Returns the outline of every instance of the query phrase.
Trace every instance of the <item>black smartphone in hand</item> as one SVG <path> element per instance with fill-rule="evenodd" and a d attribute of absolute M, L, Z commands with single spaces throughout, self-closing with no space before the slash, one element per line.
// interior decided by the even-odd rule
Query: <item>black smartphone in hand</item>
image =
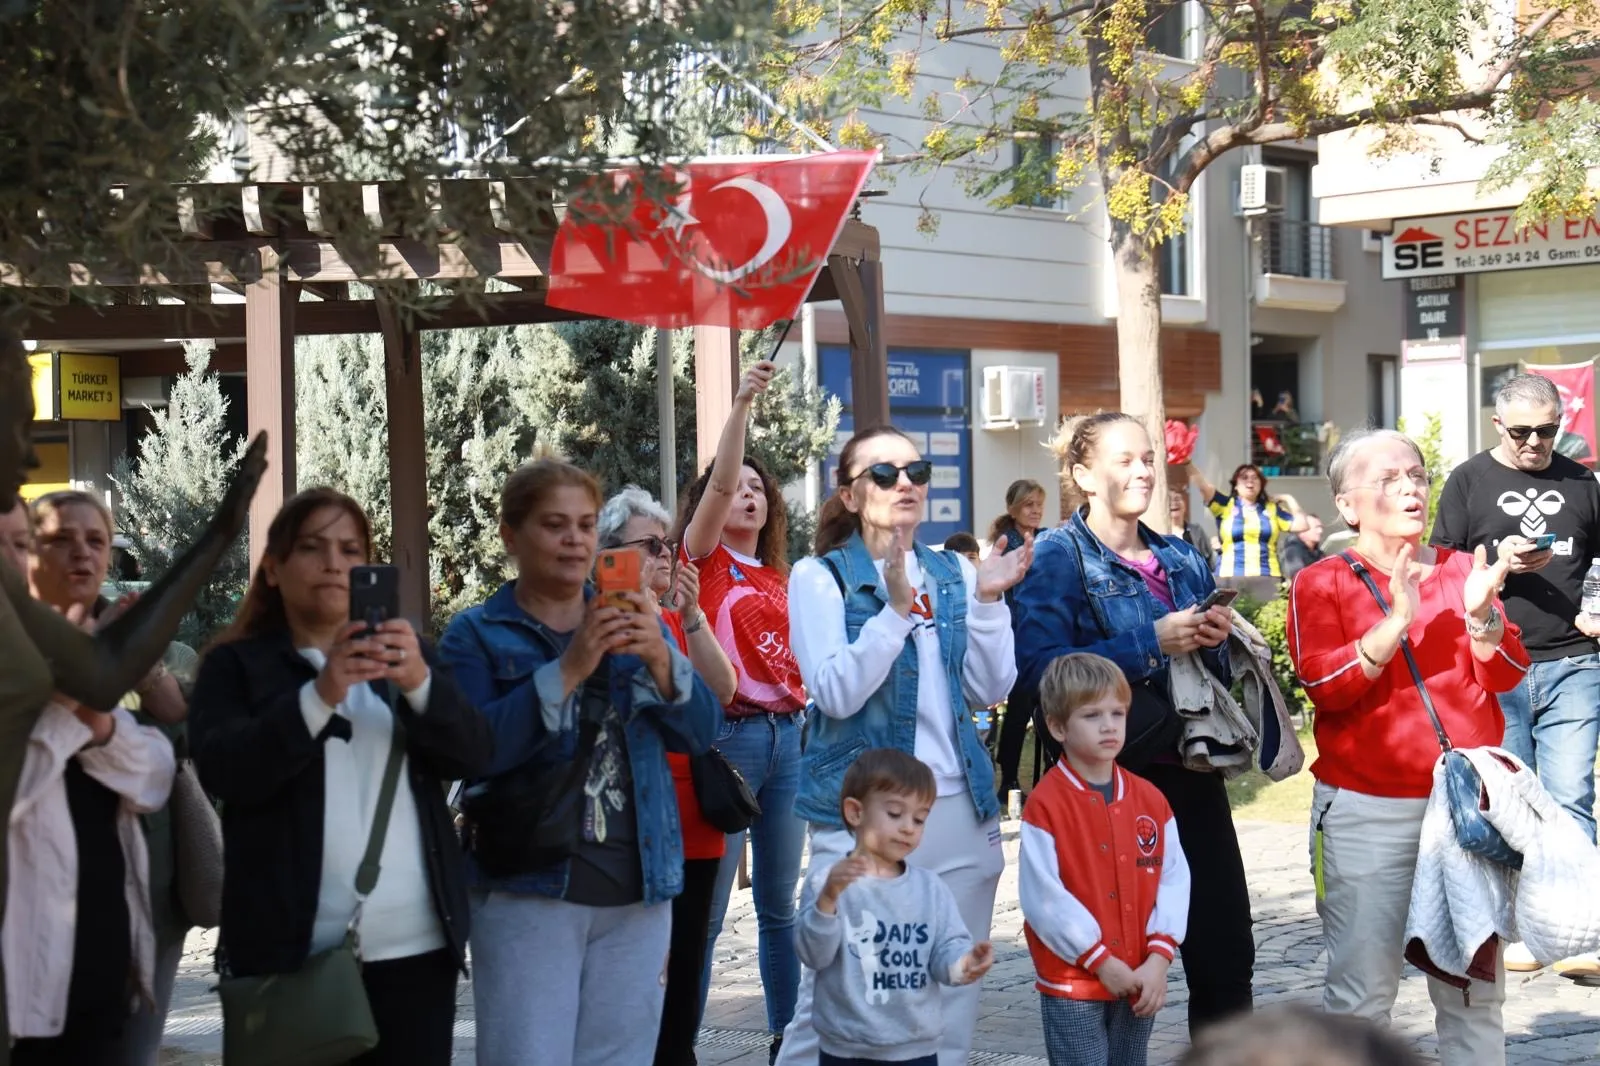
<path fill-rule="evenodd" d="M 397 567 L 390 565 L 362 565 L 351 568 L 349 582 L 349 620 L 366 623 L 365 636 L 382 623 L 399 616 L 399 573 Z"/>
<path fill-rule="evenodd" d="M 1199 613 L 1205 613 L 1215 607 L 1224 606 L 1229 606 L 1239 594 L 1239 589 L 1216 589 L 1198 606 Z"/>

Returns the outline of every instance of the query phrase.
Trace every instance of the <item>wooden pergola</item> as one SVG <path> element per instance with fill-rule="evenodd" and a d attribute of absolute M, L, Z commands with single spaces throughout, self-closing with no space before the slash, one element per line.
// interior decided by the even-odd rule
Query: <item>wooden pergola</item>
<path fill-rule="evenodd" d="M 248 430 L 268 432 L 270 470 L 254 498 L 250 518 L 252 566 L 259 557 L 272 516 L 296 489 L 294 339 L 298 335 L 379 333 L 384 342 L 394 563 L 402 570 L 402 610 L 422 618 L 428 602 L 428 511 L 420 350 L 422 330 L 546 323 L 586 317 L 545 306 L 550 247 L 563 212 L 542 190 L 503 181 L 463 180 L 435 184 L 425 204 L 417 204 L 404 187 L 385 184 L 205 184 L 177 189 L 178 240 L 159 265 L 136 265 L 114 272 L 72 266 L 59 277 L 26 281 L 37 290 L 22 335 L 38 343 L 144 343 L 196 338 L 244 345 Z M 829 254 L 807 302 L 840 301 L 848 326 L 857 424 L 888 420 L 887 368 L 878 231 L 852 216 Z M 708 462 L 739 378 L 737 331 L 713 327 L 694 327 L 699 457 Z M 17 267 L 0 263 L 0 284 L 24 284 Z M 242 295 L 242 302 L 213 302 L 214 285 Z M 504 291 L 485 292 L 488 279 L 498 279 Z M 358 282 L 371 296 L 351 292 Z"/>

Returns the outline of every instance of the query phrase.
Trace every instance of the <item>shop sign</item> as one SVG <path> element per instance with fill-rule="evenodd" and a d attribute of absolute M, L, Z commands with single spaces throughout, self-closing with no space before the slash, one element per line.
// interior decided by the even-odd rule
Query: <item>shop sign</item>
<path fill-rule="evenodd" d="M 1394 220 L 1392 232 L 1383 238 L 1382 275 L 1387 279 L 1501 271 L 1600 262 L 1600 218 L 1595 215 L 1555 219 L 1528 225 L 1518 224 L 1515 207 L 1501 210 Z"/>
<path fill-rule="evenodd" d="M 30 501 L 48 493 L 72 489 L 70 473 L 70 445 L 63 442 L 41 442 L 35 444 L 35 450 L 40 466 L 29 472 L 27 481 L 20 490 L 21 498 Z"/>
<path fill-rule="evenodd" d="M 37 419 L 69 421 L 119 421 L 123 417 L 120 380 L 120 362 L 117 356 L 62 353 L 37 353 L 30 356 Z"/>

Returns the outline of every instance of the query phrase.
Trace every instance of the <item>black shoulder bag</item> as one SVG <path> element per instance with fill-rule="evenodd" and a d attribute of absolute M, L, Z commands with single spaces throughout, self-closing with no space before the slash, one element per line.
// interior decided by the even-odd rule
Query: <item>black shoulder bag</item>
<path fill-rule="evenodd" d="M 1184 721 L 1176 710 L 1163 686 L 1148 677 L 1136 681 L 1129 678 L 1131 697 L 1126 726 L 1126 741 L 1117 761 L 1125 768 L 1136 773 L 1162 755 L 1176 755 L 1184 733 Z M 1086 595 L 1090 610 L 1100 631 L 1107 641 L 1116 639 L 1101 614 L 1094 595 Z M 1078 556 L 1080 575 L 1085 574 L 1083 552 L 1075 536 L 1071 541 Z"/>
<path fill-rule="evenodd" d="M 1509 845 L 1498 830 L 1482 816 L 1482 808 L 1488 804 L 1481 780 L 1471 761 L 1455 749 L 1439 717 L 1407 638 L 1402 638 L 1400 648 L 1414 684 L 1433 727 L 1445 761 L 1446 796 L 1457 841 L 1463 849 L 1513 869 L 1521 869 L 1524 857 Z M 1348 550 L 1339 554 L 1365 585 L 1385 616 L 1390 614 L 1390 608 L 1366 566 Z"/>

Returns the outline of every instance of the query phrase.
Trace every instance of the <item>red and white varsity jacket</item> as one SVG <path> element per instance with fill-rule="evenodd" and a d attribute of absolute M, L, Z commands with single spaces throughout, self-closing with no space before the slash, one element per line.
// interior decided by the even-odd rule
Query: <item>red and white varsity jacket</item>
<path fill-rule="evenodd" d="M 1137 969 L 1152 952 L 1172 959 L 1186 932 L 1191 878 L 1169 806 L 1155 785 L 1118 767 L 1114 769 L 1115 790 L 1110 805 L 1062 759 L 1037 785 L 1022 810 L 1018 891 L 1040 992 L 1072 1000 L 1110 1000 L 1115 998 L 1094 975 L 1095 968 L 1112 956 Z"/>

